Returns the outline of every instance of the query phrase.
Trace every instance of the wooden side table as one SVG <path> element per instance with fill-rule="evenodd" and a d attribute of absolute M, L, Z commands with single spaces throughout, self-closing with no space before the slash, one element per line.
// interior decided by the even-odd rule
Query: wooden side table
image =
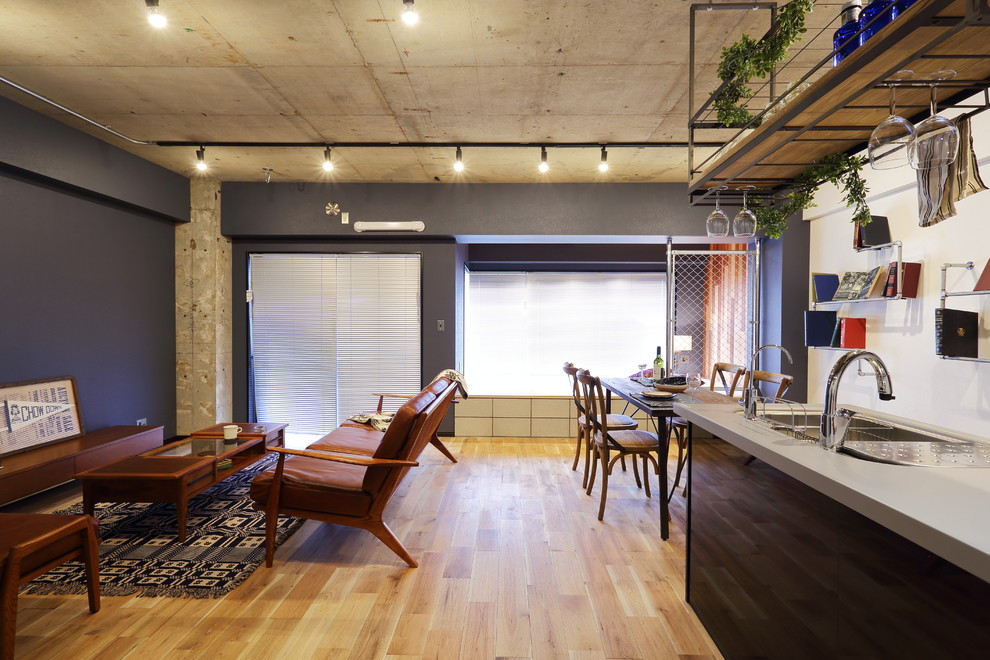
<path fill-rule="evenodd" d="M 0 517 L 0 566 L 2 573 L 0 584 L 0 660 L 13 659 L 16 631 L 17 599 L 19 586 L 68 561 L 81 558 L 85 562 L 90 613 L 95 613 L 100 610 L 98 534 L 97 521 L 90 515 L 71 515 L 3 513 Z"/>

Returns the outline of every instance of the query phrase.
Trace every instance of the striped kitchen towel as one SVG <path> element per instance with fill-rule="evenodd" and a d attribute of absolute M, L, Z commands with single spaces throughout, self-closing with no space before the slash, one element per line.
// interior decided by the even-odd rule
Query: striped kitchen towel
<path fill-rule="evenodd" d="M 987 189 L 980 175 L 974 150 L 970 117 L 961 117 L 955 122 L 959 132 L 959 151 L 957 157 L 951 164 L 917 170 L 919 213 L 919 225 L 923 227 L 934 225 L 956 214 L 955 202 L 975 193 Z M 924 162 L 940 155 L 938 151 L 945 147 L 937 141 L 932 141 L 918 148 L 920 162 Z"/>

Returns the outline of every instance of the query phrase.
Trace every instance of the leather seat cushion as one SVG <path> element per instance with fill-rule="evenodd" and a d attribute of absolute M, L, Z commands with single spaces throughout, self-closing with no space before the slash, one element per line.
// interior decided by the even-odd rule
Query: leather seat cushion
<path fill-rule="evenodd" d="M 618 429 L 622 428 L 635 429 L 639 424 L 631 417 L 620 414 L 606 414 L 606 425 L 608 429 Z M 581 426 L 585 424 L 585 416 L 581 414 L 578 418 L 578 422 Z"/>
<path fill-rule="evenodd" d="M 625 449 L 631 451 L 640 451 L 650 449 L 657 449 L 659 446 L 657 436 L 651 432 L 639 430 L 618 430 L 616 431 L 610 431 L 609 434 L 613 441 Z M 600 434 L 595 434 L 595 442 L 600 444 L 602 440 Z"/>
<path fill-rule="evenodd" d="M 372 495 L 361 489 L 367 467 L 346 464 L 300 456 L 293 456 L 285 460 L 283 475 L 283 485 L 279 500 L 281 508 L 303 510 L 351 516 L 361 516 L 367 514 L 372 501 Z M 268 500 L 274 475 L 274 467 L 259 474 L 251 481 L 250 498 L 263 506 Z"/>
<path fill-rule="evenodd" d="M 344 424 L 306 447 L 313 450 L 334 451 L 370 456 L 374 454 L 378 447 L 384 434 L 367 425 L 353 424 Z"/>

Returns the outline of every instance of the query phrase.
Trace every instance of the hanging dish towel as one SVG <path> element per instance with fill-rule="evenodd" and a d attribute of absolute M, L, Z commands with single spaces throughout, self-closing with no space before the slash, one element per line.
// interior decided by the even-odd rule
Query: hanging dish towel
<path fill-rule="evenodd" d="M 919 213 L 919 225 L 923 227 L 934 225 L 956 214 L 954 203 L 970 195 L 987 189 L 980 176 L 973 144 L 970 117 L 962 117 L 956 122 L 960 138 L 960 146 L 958 156 L 951 164 L 917 170 Z M 922 162 L 933 157 L 936 153 L 920 150 L 919 155 Z"/>

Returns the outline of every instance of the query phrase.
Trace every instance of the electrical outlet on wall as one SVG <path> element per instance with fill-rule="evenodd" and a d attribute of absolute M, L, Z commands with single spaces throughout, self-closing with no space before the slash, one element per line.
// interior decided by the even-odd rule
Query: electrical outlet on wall
<path fill-rule="evenodd" d="M 147 426 L 148 422 L 147 418 L 141 418 L 136 421 L 136 425 L 141 426 Z"/>

